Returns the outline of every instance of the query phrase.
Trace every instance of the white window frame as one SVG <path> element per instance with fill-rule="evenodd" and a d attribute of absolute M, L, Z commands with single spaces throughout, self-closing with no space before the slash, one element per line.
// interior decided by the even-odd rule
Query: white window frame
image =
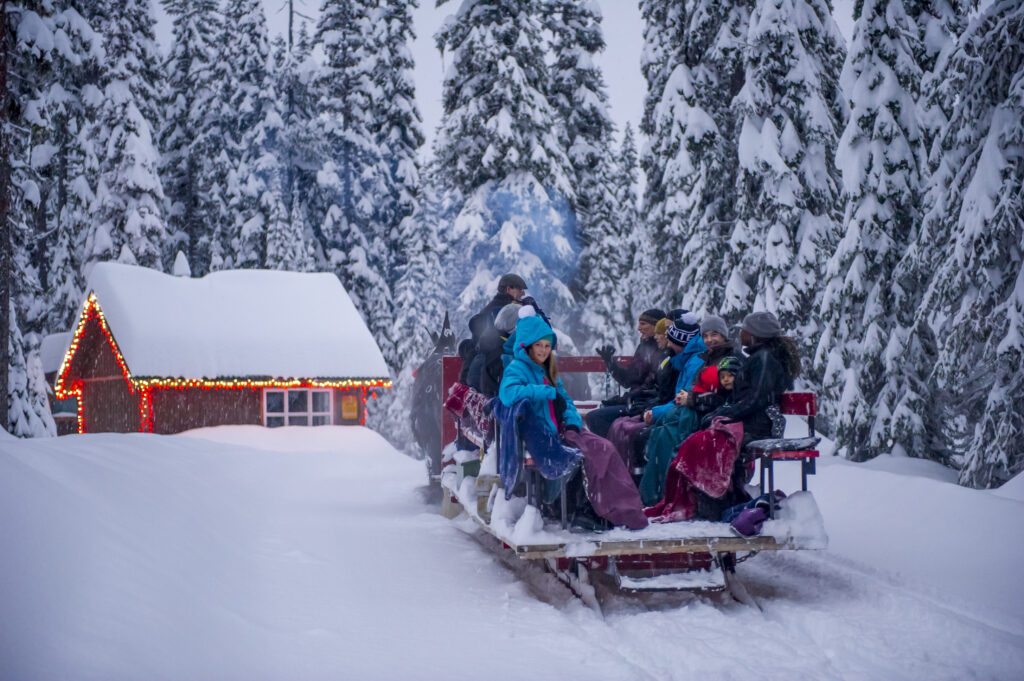
<path fill-rule="evenodd" d="M 289 417 L 296 416 L 305 416 L 307 420 L 306 426 L 313 426 L 313 417 L 318 416 L 326 416 L 328 420 L 326 424 L 316 424 L 320 425 L 333 425 L 334 407 L 334 390 L 329 388 L 264 388 L 262 401 L 263 425 L 268 428 L 268 418 L 275 417 L 283 418 L 285 426 L 289 425 Z M 306 403 L 307 409 L 303 411 L 289 411 L 289 393 L 301 391 L 308 393 Z M 268 395 L 272 393 L 283 393 L 283 412 L 272 412 L 268 414 L 267 409 Z M 326 412 L 320 411 L 313 411 L 313 393 L 328 393 L 328 408 Z"/>

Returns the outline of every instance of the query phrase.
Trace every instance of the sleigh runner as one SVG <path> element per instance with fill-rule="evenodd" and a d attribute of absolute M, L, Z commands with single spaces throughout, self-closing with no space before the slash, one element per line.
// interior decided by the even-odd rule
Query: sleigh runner
<path fill-rule="evenodd" d="M 501 433 L 491 424 L 481 425 L 479 414 L 457 421 L 450 411 L 443 410 L 443 444 L 449 459 L 440 476 L 443 496 L 442 513 L 454 518 L 464 511 L 475 523 L 518 559 L 544 561 L 546 566 L 585 599 L 593 580 L 610 581 L 620 590 L 730 590 L 740 601 L 746 600 L 745 591 L 733 575 L 735 564 L 762 551 L 824 549 L 828 545 L 821 516 L 807 485 L 807 475 L 815 473 L 814 424 L 816 405 L 814 393 L 787 393 L 779 405 L 781 413 L 807 417 L 808 438 L 763 440 L 749 445 L 746 455 L 760 462 L 760 494 L 772 493 L 775 487 L 774 464 L 778 461 L 794 461 L 801 466 L 802 490 L 787 497 L 782 505 L 770 505 L 769 516 L 757 536 L 738 536 L 726 522 L 692 521 L 653 524 L 635 532 L 620 527 L 599 533 L 566 527 L 564 483 L 561 492 L 562 516 L 560 520 L 545 520 L 538 509 L 537 485 L 543 484 L 516 433 Z M 498 452 L 497 441 L 502 437 L 516 437 L 525 494 L 507 499 L 496 472 Z M 604 372 L 604 362 L 598 357 L 560 357 L 558 366 L 561 373 Z M 448 395 L 457 380 L 462 361 L 457 357 L 443 357 L 443 395 Z M 477 457 L 466 451 L 456 452 L 455 441 L 459 434 L 479 448 Z"/>

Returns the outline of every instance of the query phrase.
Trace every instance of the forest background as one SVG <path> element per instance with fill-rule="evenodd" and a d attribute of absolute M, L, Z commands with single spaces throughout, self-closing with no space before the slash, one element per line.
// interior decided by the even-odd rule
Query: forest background
<path fill-rule="evenodd" d="M 630 25 L 602 23 L 602 10 L 622 5 L 585 0 L 451 0 L 434 11 L 446 16 L 430 38 L 443 59 L 438 80 L 424 83 L 416 68 L 415 3 L 402 0 L 323 0 L 316 12 L 285 2 L 270 31 L 261 0 L 167 0 L 159 8 L 168 25 L 166 45 L 157 44 L 157 9 L 147 0 L 4 0 L 0 45 L 0 309 L 0 336 L 8 336 L 0 377 L 10 396 L 2 425 L 19 437 L 53 435 L 38 349 L 42 336 L 71 328 L 83 301 L 86 274 L 95 262 L 111 259 L 196 276 L 227 267 L 334 271 L 353 297 L 392 367 L 396 388 L 376 404 L 375 425 L 402 448 L 412 448 L 407 418 L 413 372 L 448 310 L 459 328 L 492 295 L 500 273 L 518 271 L 558 325 L 583 349 L 609 342 L 628 352 L 633 318 L 644 307 L 684 307 L 736 321 L 752 309 L 772 309 L 804 348 L 805 383 L 821 393 L 823 425 L 847 457 L 860 461 L 885 453 L 934 459 L 959 470 L 962 485 L 996 487 L 1023 469 L 1024 335 L 1024 6 L 1015 0 L 858 0 L 851 9 L 844 35 L 828 0 L 640 0 L 634 84 L 640 88 L 614 119 L 601 58 L 607 34 Z M 439 111 L 430 144 L 420 110 Z"/>

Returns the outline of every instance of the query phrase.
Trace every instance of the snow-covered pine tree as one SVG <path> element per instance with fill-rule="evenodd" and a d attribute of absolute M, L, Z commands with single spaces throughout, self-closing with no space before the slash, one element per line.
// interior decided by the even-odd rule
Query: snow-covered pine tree
<path fill-rule="evenodd" d="M 822 333 L 814 361 L 822 380 L 823 412 L 831 417 L 837 442 L 849 458 L 862 461 L 887 450 L 917 455 L 923 433 L 908 423 L 897 429 L 904 439 L 894 440 L 892 422 L 899 401 L 922 386 L 915 358 L 906 357 L 904 326 L 912 319 L 914 293 L 903 291 L 893 275 L 920 218 L 920 198 L 927 167 L 915 102 L 920 91 L 921 74 L 914 57 L 918 42 L 901 0 L 865 0 L 856 7 L 854 34 L 840 82 L 849 99 L 850 115 L 837 152 L 837 162 L 842 172 L 845 204 L 842 237 L 827 264 L 821 312 Z"/>
<path fill-rule="evenodd" d="M 0 21 L 0 320 L 0 389 L 4 398 L 0 403 L 0 426 L 20 436 L 41 436 L 55 432 L 45 392 L 45 381 L 40 377 L 41 363 L 28 361 L 19 323 L 23 304 L 35 320 L 41 319 L 39 300 L 30 294 L 40 291 L 38 271 L 29 264 L 30 244 L 37 236 L 36 221 L 45 216 L 47 205 L 40 187 L 45 184 L 39 169 L 47 169 L 55 149 L 41 141 L 47 139 L 48 114 L 59 112 L 64 94 L 60 78 L 78 78 L 71 71 L 59 75 L 53 65 L 68 67 L 89 54 L 86 40 L 91 32 L 76 11 L 54 10 L 52 4 L 44 2 L 10 3 Z M 55 57 L 53 51 L 58 45 L 63 52 Z M 35 134 L 41 136 L 38 150 L 34 138 Z"/>
<path fill-rule="evenodd" d="M 217 82 L 214 68 L 221 58 L 220 45 L 222 17 L 215 0 L 166 0 L 165 9 L 173 21 L 174 42 L 164 68 L 168 74 L 167 95 L 159 141 L 162 155 L 161 177 L 168 204 L 165 214 L 172 233 L 168 254 L 184 248 L 195 275 L 202 276 L 222 262 L 223 254 L 217 238 L 228 232 L 224 190 L 229 164 L 224 147 L 221 95 L 222 83 Z"/>
<path fill-rule="evenodd" d="M 434 35 L 440 50 L 450 55 L 451 63 L 443 83 L 444 114 L 435 147 L 444 186 L 458 190 L 466 198 L 452 231 L 444 236 L 459 249 L 444 265 L 458 298 L 458 314 L 465 319 L 493 295 L 500 274 L 513 270 L 525 277 L 531 291 L 559 324 L 566 319 L 575 306 L 568 284 L 577 266 L 574 216 L 570 207 L 574 196 L 571 165 L 561 145 L 561 124 L 547 98 L 547 78 L 537 0 L 468 0 Z"/>
<path fill-rule="evenodd" d="M 682 36 L 683 49 L 667 80 L 661 100 L 653 112 L 655 131 L 651 141 L 652 155 L 659 160 L 663 202 L 647 206 L 650 217 L 660 222 L 652 226 L 664 239 L 659 245 L 664 258 L 660 271 L 666 304 L 680 304 L 701 314 L 720 311 L 727 279 L 722 267 L 728 248 L 728 237 L 735 220 L 735 194 L 737 133 L 731 104 L 743 81 L 743 49 L 748 28 L 751 2 L 717 3 L 706 0 L 692 0 L 684 5 L 687 22 Z"/>
<path fill-rule="evenodd" d="M 955 48 L 957 37 L 962 30 L 964 21 L 963 0 L 905 0 L 906 13 L 910 20 L 910 28 L 915 34 L 914 47 L 914 58 L 922 73 L 920 93 L 918 97 L 918 112 L 926 154 L 930 151 L 934 139 L 948 119 L 948 111 L 944 111 L 939 94 L 941 70 L 951 51 Z"/>
<path fill-rule="evenodd" d="M 946 443 L 963 462 L 960 483 L 979 488 L 998 486 L 1024 469 L 1024 455 L 1019 444 L 1024 436 L 1024 417 L 1019 407 L 1024 398 L 1024 171 L 1024 6 L 1013 0 L 997 0 L 969 23 L 943 71 L 943 97 L 950 116 L 936 143 L 945 152 L 932 178 L 925 219 L 919 239 L 940 243 L 933 274 L 920 312 L 930 321 L 940 345 L 936 371 L 938 392 L 948 396 Z"/>
<path fill-rule="evenodd" d="M 616 237 L 618 244 L 615 254 L 618 261 L 615 265 L 619 273 L 618 290 L 619 300 L 614 304 L 621 308 L 621 314 L 627 324 L 615 346 L 626 348 L 634 338 L 633 325 L 634 313 L 642 310 L 645 301 L 637 296 L 630 283 L 635 278 L 636 260 L 643 231 L 639 210 L 638 187 L 639 159 L 632 123 L 627 122 L 623 132 L 613 179 L 613 190 L 617 209 L 616 224 Z"/>
<path fill-rule="evenodd" d="M 544 26 L 548 33 L 550 57 L 548 99 L 564 126 L 564 144 L 572 169 L 576 197 L 574 208 L 577 220 L 577 236 L 581 249 L 578 268 L 571 286 L 576 297 L 584 306 L 576 336 L 580 342 L 617 345 L 617 340 L 628 328 L 621 292 L 621 258 L 614 190 L 615 160 L 613 149 L 615 129 L 608 108 L 608 96 L 603 74 L 593 59 L 605 47 L 599 6 L 589 0 L 542 0 L 541 8 Z"/>
<path fill-rule="evenodd" d="M 394 290 L 395 300 L 396 352 L 403 364 L 397 368 L 392 388 L 385 396 L 383 404 L 387 426 L 383 431 L 391 442 L 405 451 L 413 453 L 414 446 L 409 415 L 412 407 L 413 370 L 420 365 L 432 348 L 431 333 L 437 333 L 445 314 L 446 282 L 441 264 L 441 241 L 438 232 L 446 223 L 444 199 L 433 185 L 423 185 L 416 204 L 416 211 L 399 224 L 398 242 L 400 249 L 398 276 Z"/>
<path fill-rule="evenodd" d="M 268 29 L 260 0 L 229 0 L 224 7 L 225 24 L 221 41 L 225 55 L 219 68 L 226 90 L 222 100 L 225 109 L 222 114 L 228 139 L 226 148 L 231 164 L 227 188 L 229 213 L 232 224 L 229 248 L 231 266 L 237 268 L 258 268 L 269 265 L 267 252 L 271 215 L 288 220 L 290 211 L 285 208 L 284 197 L 279 195 L 281 169 L 276 154 L 280 132 L 284 124 L 272 66 Z M 278 193 L 277 197 L 267 196 L 267 192 Z M 297 249 L 304 250 L 303 244 L 296 244 Z"/>
<path fill-rule="evenodd" d="M 304 221 L 318 236 L 320 225 L 312 212 L 308 198 L 312 195 L 321 161 L 313 123 L 315 100 L 311 82 L 316 70 L 310 57 L 312 46 L 306 23 L 301 22 L 295 41 L 277 35 L 273 43 L 274 72 L 283 122 L 277 138 L 276 156 L 282 172 L 281 188 L 286 192 L 282 198 L 285 206 L 290 206 L 301 213 Z M 293 187 L 298 194 L 292 194 Z"/>
<path fill-rule="evenodd" d="M 665 0 L 641 0 L 640 7 L 644 23 L 644 45 L 641 57 L 641 69 L 647 84 L 643 116 L 638 129 L 648 138 L 640 153 L 640 164 L 645 176 L 642 214 L 644 218 L 640 223 L 637 237 L 638 245 L 628 285 L 635 299 L 634 307 L 645 309 L 660 302 L 666 288 L 661 273 L 666 270 L 669 260 L 661 245 L 665 240 L 665 223 L 658 211 L 664 206 L 666 188 L 662 177 L 666 163 L 655 143 L 659 107 L 669 78 L 676 65 L 681 63 L 684 43 L 685 18 L 684 3 Z"/>
<path fill-rule="evenodd" d="M 376 40 L 375 3 L 368 0 L 323 0 L 316 35 L 317 44 L 324 52 L 324 62 L 315 79 L 317 138 L 323 153 L 323 163 L 317 175 L 317 203 L 314 209 L 324 211 L 319 234 L 328 263 L 345 285 L 391 366 L 398 364 L 393 342 L 393 299 L 386 279 L 383 231 L 377 222 L 376 203 L 387 185 L 383 161 L 374 131 L 374 101 L 378 86 L 373 79 L 381 54 Z"/>
<path fill-rule="evenodd" d="M 85 266 L 100 261 L 117 259 L 123 248 L 128 248 L 139 265 L 160 270 L 164 268 L 164 248 L 168 235 L 163 213 L 165 198 L 159 172 L 160 157 L 154 142 L 158 121 L 147 117 L 156 113 L 158 57 L 151 6 L 149 0 L 127 0 L 119 3 L 100 2 L 94 3 L 95 13 L 88 18 L 102 37 L 106 55 L 100 66 L 99 86 L 101 97 L 90 134 L 97 144 L 99 171 L 85 247 Z"/>
<path fill-rule="evenodd" d="M 826 0 L 757 0 L 751 16 L 744 52 L 744 84 L 734 102 L 738 129 L 737 221 L 732 230 L 726 267 L 730 277 L 721 313 L 737 318 L 757 308 L 775 312 L 785 329 L 801 339 L 805 357 L 813 353 L 819 330 L 817 319 L 825 262 L 836 245 L 840 217 L 839 178 L 834 155 L 844 121 L 838 80 L 846 49 Z"/>
<path fill-rule="evenodd" d="M 424 141 L 421 125 L 422 121 L 415 99 L 415 89 L 412 73 L 414 65 L 410 45 L 415 36 L 413 29 L 412 12 L 419 4 L 414 0 L 381 0 L 374 23 L 377 32 L 374 38 L 378 55 L 372 76 L 379 89 L 372 94 L 373 111 L 370 128 L 374 135 L 383 171 L 383 193 L 377 197 L 375 221 L 386 255 L 383 270 L 390 286 L 394 288 L 405 264 L 402 223 L 415 211 L 420 189 L 420 176 L 418 152 Z"/>
<path fill-rule="evenodd" d="M 261 213 L 267 216 L 265 252 L 266 250 L 265 268 L 301 272 L 316 271 L 316 260 L 304 218 L 304 214 L 296 191 L 291 191 L 292 205 L 290 210 L 283 204 L 283 194 L 278 184 L 280 180 L 276 180 L 264 193 L 261 199 Z"/>

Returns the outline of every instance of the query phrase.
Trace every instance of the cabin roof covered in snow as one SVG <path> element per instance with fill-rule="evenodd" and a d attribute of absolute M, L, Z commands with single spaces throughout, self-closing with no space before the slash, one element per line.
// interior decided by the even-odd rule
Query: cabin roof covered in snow
<path fill-rule="evenodd" d="M 339 279 L 332 273 L 301 273 L 263 270 L 231 270 L 212 273 L 200 278 L 175 277 L 147 268 L 116 263 L 97 263 L 88 276 L 88 290 L 94 294 L 131 373 L 136 377 L 213 378 L 274 377 L 279 378 L 388 378 L 388 370 L 381 351 Z"/>

